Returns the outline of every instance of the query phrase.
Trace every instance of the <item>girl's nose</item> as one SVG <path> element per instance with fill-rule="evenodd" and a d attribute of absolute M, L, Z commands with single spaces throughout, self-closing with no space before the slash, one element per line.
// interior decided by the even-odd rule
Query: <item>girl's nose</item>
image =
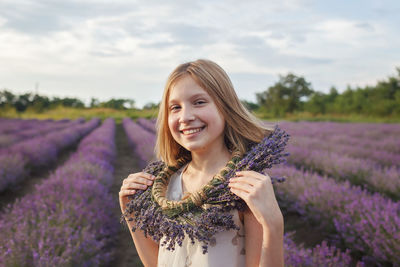
<path fill-rule="evenodd" d="M 179 119 L 179 123 L 186 123 L 194 120 L 195 118 L 194 114 L 193 114 L 191 109 L 189 108 L 182 108 L 181 113 L 181 115 Z"/>

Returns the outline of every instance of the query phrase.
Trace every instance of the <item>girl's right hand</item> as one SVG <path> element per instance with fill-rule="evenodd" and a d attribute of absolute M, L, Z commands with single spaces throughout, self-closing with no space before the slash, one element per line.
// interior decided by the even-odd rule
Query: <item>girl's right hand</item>
<path fill-rule="evenodd" d="M 128 196 L 135 194 L 137 190 L 143 190 L 147 189 L 148 186 L 152 185 L 155 178 L 155 176 L 148 173 L 142 172 L 137 172 L 139 173 L 129 174 L 127 178 L 124 179 L 119 193 L 119 200 L 122 213 L 126 212 L 125 211 L 126 206 L 129 202 Z"/>

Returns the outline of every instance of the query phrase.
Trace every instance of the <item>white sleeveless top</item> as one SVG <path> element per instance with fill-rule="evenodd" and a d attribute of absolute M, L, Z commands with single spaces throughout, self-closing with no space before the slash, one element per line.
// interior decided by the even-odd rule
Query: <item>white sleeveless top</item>
<path fill-rule="evenodd" d="M 197 241 L 192 245 L 189 237 L 185 236 L 181 247 L 177 243 L 173 252 L 166 249 L 166 246 L 159 246 L 158 261 L 158 266 L 161 267 L 198 267 L 219 267 L 223 266 L 236 267 L 240 267 L 245 266 L 245 240 L 244 227 L 241 221 L 237 210 L 231 211 L 235 224 L 239 226 L 241 230 L 231 230 L 218 233 L 215 236 L 216 244 L 209 244 L 208 249 L 208 253 L 204 254 L 202 252 L 202 243 Z M 184 166 L 171 176 L 166 195 L 168 199 L 175 200 L 180 200 L 182 197 L 182 170 L 186 167 Z M 163 242 L 164 238 L 162 238 L 160 244 Z"/>

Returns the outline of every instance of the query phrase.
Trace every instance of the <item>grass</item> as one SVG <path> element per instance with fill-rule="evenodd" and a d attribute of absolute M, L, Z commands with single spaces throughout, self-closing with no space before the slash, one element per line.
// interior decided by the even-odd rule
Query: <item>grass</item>
<path fill-rule="evenodd" d="M 296 113 L 288 114 L 283 117 L 274 117 L 268 114 L 263 113 L 259 113 L 255 112 L 256 116 L 260 118 L 265 120 L 282 121 L 282 120 L 289 121 L 326 121 L 341 122 L 364 123 L 400 123 L 400 117 L 385 117 L 369 116 L 361 114 L 312 114 L 308 112 L 300 112 Z"/>
<path fill-rule="evenodd" d="M 156 118 L 158 113 L 158 109 L 148 109 L 140 110 L 136 109 L 118 110 L 107 108 L 82 108 L 56 107 L 58 108 L 51 109 L 41 112 L 30 110 L 20 113 L 16 112 L 14 108 L 0 109 L 0 117 L 13 118 L 30 119 L 34 118 L 41 119 L 62 119 L 66 118 L 71 119 L 76 119 L 82 117 L 86 119 L 97 117 L 103 120 L 110 117 L 114 118 L 119 124 L 125 116 L 134 119 L 141 117 L 148 118 Z M 387 123 L 400 123 L 400 117 L 386 117 L 368 116 L 360 114 L 313 114 L 306 112 L 300 112 L 286 115 L 282 117 L 275 117 L 267 113 L 253 112 L 256 116 L 264 120 L 271 121 L 322 121 L 347 122 Z"/>
<path fill-rule="evenodd" d="M 35 118 L 38 119 L 53 119 L 57 120 L 62 119 L 75 119 L 83 117 L 83 118 L 88 119 L 95 117 L 97 117 L 103 120 L 110 117 L 115 119 L 117 123 L 121 122 L 123 118 L 128 117 L 135 119 L 141 117 L 147 118 L 151 118 L 156 117 L 158 111 L 154 109 L 146 110 L 126 109 L 128 110 L 119 110 L 108 108 L 78 108 L 62 107 L 58 107 L 54 109 L 50 109 L 43 112 L 39 112 L 30 110 L 20 113 L 15 112 L 15 110 L 0 110 L 0 117 L 12 118 L 31 119 Z"/>

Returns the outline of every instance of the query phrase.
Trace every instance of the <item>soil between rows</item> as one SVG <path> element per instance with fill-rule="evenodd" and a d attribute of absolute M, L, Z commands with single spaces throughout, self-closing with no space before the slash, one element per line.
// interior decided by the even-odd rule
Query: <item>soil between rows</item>
<path fill-rule="evenodd" d="M 118 204 L 115 213 L 115 219 L 119 221 L 121 214 L 118 192 L 119 192 L 123 181 L 130 173 L 134 173 L 140 171 L 136 164 L 136 160 L 133 154 L 133 151 L 129 143 L 122 124 L 116 124 L 116 141 L 117 157 L 114 166 L 114 183 L 111 189 L 111 191 L 114 201 Z M 143 266 L 137 253 L 131 236 L 128 228 L 121 224 L 118 234 L 115 239 L 116 241 L 116 253 L 113 261 L 107 266 L 114 267 L 137 266 Z"/>

